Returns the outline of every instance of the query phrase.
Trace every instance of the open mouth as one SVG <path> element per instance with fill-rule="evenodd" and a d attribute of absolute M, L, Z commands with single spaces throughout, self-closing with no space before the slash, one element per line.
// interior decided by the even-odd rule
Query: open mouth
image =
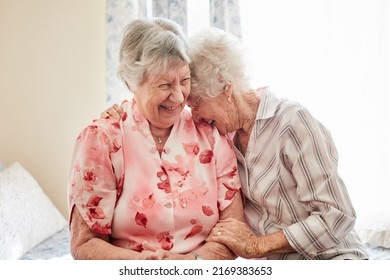
<path fill-rule="evenodd" d="M 176 106 L 172 106 L 160 105 L 163 109 L 171 112 L 176 112 L 174 111 L 180 110 L 181 106 L 180 105 Z"/>

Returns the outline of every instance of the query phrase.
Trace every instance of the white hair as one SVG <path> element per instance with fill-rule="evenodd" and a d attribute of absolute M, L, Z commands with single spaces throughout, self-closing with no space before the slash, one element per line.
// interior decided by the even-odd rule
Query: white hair
<path fill-rule="evenodd" d="M 145 18 L 139 19 L 133 21 L 125 27 L 123 37 L 120 48 L 119 59 L 118 75 L 121 80 L 126 83 L 130 90 L 134 92 L 145 80 L 149 74 L 154 74 L 168 71 L 172 69 L 179 68 L 191 62 L 187 54 L 187 42 L 181 28 L 176 22 L 162 18 Z"/>
<path fill-rule="evenodd" d="M 189 48 L 188 53 L 191 60 L 190 66 L 192 79 L 191 95 L 195 97 L 214 97 L 221 93 L 226 84 L 231 84 L 233 88 L 233 93 L 244 93 L 251 89 L 249 77 L 247 73 L 244 52 L 244 45 L 240 42 L 238 38 L 218 28 L 210 28 L 202 31 L 193 36 L 189 40 Z"/>

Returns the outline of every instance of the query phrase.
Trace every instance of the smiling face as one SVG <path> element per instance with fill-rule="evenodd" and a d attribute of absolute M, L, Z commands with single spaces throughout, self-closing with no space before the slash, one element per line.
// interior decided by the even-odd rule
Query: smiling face
<path fill-rule="evenodd" d="M 149 122 L 149 123 L 157 128 L 169 128 L 177 121 L 184 107 L 190 92 L 191 82 L 190 70 L 188 65 L 173 70 L 167 73 L 162 73 L 154 75 L 149 75 L 140 87 L 134 92 L 134 97 L 141 112 Z"/>
<path fill-rule="evenodd" d="M 193 118 L 196 123 L 203 122 L 209 123 L 210 125 L 215 126 L 222 135 L 232 132 L 236 130 L 234 120 L 236 117 L 232 104 L 228 102 L 225 94 L 222 93 L 216 97 L 204 99 L 195 97 L 195 98 L 189 97 L 187 104 L 191 109 Z"/>

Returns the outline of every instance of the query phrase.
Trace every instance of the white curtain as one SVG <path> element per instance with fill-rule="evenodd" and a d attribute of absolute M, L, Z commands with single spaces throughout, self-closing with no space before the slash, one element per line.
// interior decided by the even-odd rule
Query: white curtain
<path fill-rule="evenodd" d="M 386 210 L 390 195 L 390 19 L 390 2 L 385 0 L 294 0 L 278 0 L 274 1 L 260 0 L 241 0 L 243 42 L 248 46 L 248 53 L 254 68 L 254 83 L 259 86 L 269 85 L 277 95 L 296 100 L 304 105 L 331 130 L 339 153 L 340 173 L 345 182 L 355 206 L 359 218 L 363 219 L 373 213 Z"/>
<path fill-rule="evenodd" d="M 134 19 L 148 16 L 147 4 L 147 0 L 106 0 L 106 76 L 106 88 L 108 105 L 120 102 L 128 97 L 128 91 L 120 81 L 117 76 L 116 72 L 119 59 L 119 45 L 122 37 L 122 33 L 124 26 Z"/>
<path fill-rule="evenodd" d="M 241 26 L 240 11 L 240 7 L 239 0 L 210 0 L 210 25 L 228 31 L 241 39 Z"/>

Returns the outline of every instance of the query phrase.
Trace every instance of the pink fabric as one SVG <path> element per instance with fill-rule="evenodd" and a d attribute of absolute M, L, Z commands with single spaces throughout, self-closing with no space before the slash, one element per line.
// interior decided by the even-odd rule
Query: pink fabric
<path fill-rule="evenodd" d="M 112 243 L 118 246 L 139 251 L 161 248 L 179 253 L 186 253 L 199 247 L 219 218 L 219 213 L 229 205 L 240 188 L 236 159 L 231 142 L 219 134 L 217 130 L 206 124 L 195 127 L 189 112 L 184 110 L 179 120 L 174 126 L 164 148 L 161 158 L 156 150 L 147 120 L 141 115 L 134 101 L 122 103 L 125 115 L 121 121 L 110 119 L 105 120 L 99 119 L 83 130 L 77 139 L 75 146 L 68 190 L 69 198 L 69 211 L 75 205 L 89 226 L 94 232 L 111 235 Z"/>

